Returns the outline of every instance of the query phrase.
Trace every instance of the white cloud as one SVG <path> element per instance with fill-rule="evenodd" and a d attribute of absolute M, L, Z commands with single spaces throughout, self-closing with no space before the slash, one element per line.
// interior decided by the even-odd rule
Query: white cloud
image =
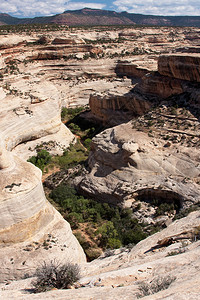
<path fill-rule="evenodd" d="M 0 3 L 0 12 L 10 14 L 14 16 L 28 17 L 39 16 L 46 16 L 64 12 L 66 10 L 73 10 L 80 9 L 86 7 L 101 9 L 105 7 L 105 5 L 101 3 L 76 2 L 72 2 L 69 0 L 22 0 L 1 0 Z"/>
<path fill-rule="evenodd" d="M 143 1 L 139 0 L 117 0 L 113 2 L 113 4 L 115 6 L 115 10 L 120 11 L 126 11 L 132 13 L 148 14 L 155 15 L 172 15 L 170 16 L 177 15 L 191 15 L 195 16 L 200 15 L 200 0 L 177 0 L 179 1 L 171 0 L 164 0 L 160 1 L 156 0 L 147 0 Z"/>
<path fill-rule="evenodd" d="M 98 9 L 102 9 L 106 6 L 104 4 L 98 3 L 93 3 L 77 2 L 70 2 L 66 4 L 66 10 L 74 10 L 81 9 L 86 7 L 89 8 Z"/>

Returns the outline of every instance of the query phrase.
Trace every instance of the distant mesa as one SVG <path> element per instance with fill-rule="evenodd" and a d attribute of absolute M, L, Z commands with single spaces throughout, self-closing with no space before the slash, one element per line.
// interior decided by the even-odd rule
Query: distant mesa
<path fill-rule="evenodd" d="M 200 27 L 200 16 L 160 16 L 137 14 L 125 12 L 118 12 L 106 10 L 87 8 L 88 7 L 78 10 L 68 10 L 63 13 L 52 16 L 47 17 L 23 18 L 16 18 L 4 13 L 0 13 L 0 26 L 3 25 L 30 24 L 36 23 L 41 24 L 48 23 L 63 24 L 72 26 L 81 25 L 85 26 L 100 25 L 139 25 L 162 26 L 177 26 L 196 27 Z"/>

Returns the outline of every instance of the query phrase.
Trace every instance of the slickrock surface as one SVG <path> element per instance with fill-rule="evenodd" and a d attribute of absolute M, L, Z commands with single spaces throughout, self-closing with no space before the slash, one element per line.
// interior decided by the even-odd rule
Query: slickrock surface
<path fill-rule="evenodd" d="M 10 151 L 15 148 L 16 153 L 18 152 L 17 145 L 21 148 L 23 148 L 23 157 L 26 158 L 36 153 L 27 150 L 32 147 L 34 152 L 36 146 L 45 141 L 52 141 L 60 142 L 60 146 L 57 152 L 61 153 L 63 149 L 67 148 L 74 139 L 73 135 L 61 122 L 60 112 L 61 108 L 60 101 L 56 87 L 49 82 L 44 81 L 40 82 L 37 78 L 29 81 L 21 78 L 11 84 L 10 89 L 16 90 L 16 96 L 9 92 L 5 89 L 0 91 L 1 95 L 0 112 L 0 120 L 1 134 L 7 149 Z M 30 141 L 30 145 L 27 143 L 24 148 L 21 143 Z"/>
<path fill-rule="evenodd" d="M 200 171 L 199 156 L 199 149 L 194 148 L 191 153 L 183 146 L 174 144 L 170 147 L 165 146 L 166 142 L 149 136 L 145 133 L 136 130 L 131 122 L 103 131 L 92 140 L 91 152 L 89 158 L 89 173 L 81 178 L 78 186 L 84 193 L 104 201 L 116 204 L 125 201 L 126 205 L 131 206 L 137 198 L 145 201 L 145 198 L 152 198 L 156 197 L 177 199 L 181 207 L 185 207 L 190 203 L 194 203 L 200 201 L 200 190 L 199 185 L 194 182 L 199 178 Z M 187 182 L 186 178 L 190 178 Z"/>
<path fill-rule="evenodd" d="M 199 286 L 200 282 L 199 273 L 199 251 L 200 243 L 197 239 L 200 224 L 199 217 L 199 212 L 193 212 L 188 217 L 178 220 L 162 231 L 142 241 L 130 250 L 126 249 L 121 249 L 111 252 L 109 256 L 102 257 L 88 264 L 82 270 L 82 277 L 78 289 L 64 290 L 53 290 L 45 293 L 35 294 L 30 294 L 32 278 L 0 285 L 0 295 L 7 299 L 71 299 L 104 299 L 108 300 L 113 299 L 137 299 L 137 296 L 140 292 L 138 288 L 141 283 L 149 283 L 156 278 L 160 279 L 168 277 L 175 279 L 167 289 L 162 290 L 144 298 L 145 299 L 175 299 L 179 300 L 188 299 L 199 299 Z M 163 239 L 172 241 L 169 243 L 158 246 Z M 177 253 L 173 255 L 170 253 Z"/>
<path fill-rule="evenodd" d="M 26 273 L 32 274 L 37 266 L 46 259 L 52 260 L 58 258 L 63 261 L 67 261 L 85 263 L 85 255 L 77 240 L 72 234 L 70 226 L 52 206 L 46 200 L 43 189 L 41 179 L 42 174 L 40 170 L 31 164 L 20 159 L 16 156 L 13 156 L 1 145 L 0 158 L 0 208 L 1 212 L 0 223 L 0 252 L 1 270 L 0 281 L 23 278 Z"/>

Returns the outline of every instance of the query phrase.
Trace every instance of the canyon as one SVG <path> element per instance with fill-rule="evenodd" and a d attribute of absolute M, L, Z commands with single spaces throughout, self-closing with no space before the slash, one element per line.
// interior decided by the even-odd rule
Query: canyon
<path fill-rule="evenodd" d="M 78 299 L 124 299 L 137 298 L 139 284 L 143 282 L 151 283 L 155 278 L 168 276 L 175 278 L 168 289 L 146 297 L 146 299 L 198 299 L 199 291 L 199 209 L 181 219 L 174 220 L 175 215 L 200 203 L 199 111 L 200 107 L 200 47 L 199 28 L 154 27 L 128 28 L 69 28 L 61 25 L 58 31 L 47 31 L 48 27 L 31 31 L 18 33 L 1 32 L 0 51 L 0 126 L 1 130 L 0 161 L 1 210 L 0 225 L 0 257 L 1 261 L 0 294 L 6 299 L 29 299 L 70 299 L 74 297 Z M 161 224 L 164 229 L 142 241 L 130 249 L 126 247 L 110 251 L 109 255 L 103 254 L 97 259 L 88 264 L 82 248 L 72 233 L 70 226 L 47 200 L 43 189 L 41 171 L 25 160 L 37 154 L 38 147 L 44 147 L 53 155 L 60 155 L 78 139 L 61 120 L 61 112 L 64 107 L 73 108 L 80 106 L 86 107 L 82 118 L 104 125 L 104 130 L 95 136 L 92 140 L 88 161 L 83 173 L 73 179 L 73 183 L 81 194 L 99 201 L 131 209 L 134 215 L 139 221 L 154 226 Z M 29 294 L 32 278 L 22 279 L 26 273 L 28 278 L 33 276 L 35 269 L 45 260 L 51 261 L 57 258 L 64 263 L 68 261 L 80 264 L 82 277 L 74 290 L 56 290 L 41 294 Z M 174 210 L 156 217 L 155 198 L 159 203 L 166 202 L 175 206 Z"/>

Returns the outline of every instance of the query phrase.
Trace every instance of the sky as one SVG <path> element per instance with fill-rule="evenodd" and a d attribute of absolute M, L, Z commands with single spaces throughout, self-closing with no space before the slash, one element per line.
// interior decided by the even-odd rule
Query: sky
<path fill-rule="evenodd" d="M 0 12 L 9 14 L 16 17 L 24 17 L 47 16 L 62 13 L 66 10 L 75 10 L 80 9 L 85 7 L 101 9 L 112 10 L 119 12 L 124 11 L 131 13 L 151 14 L 156 15 L 161 15 L 176 16 L 181 15 L 196 16 L 200 16 L 200 0 L 142 0 L 113 0 L 115 1 L 103 0 L 80 1 L 62 0 L 0 0 Z"/>

